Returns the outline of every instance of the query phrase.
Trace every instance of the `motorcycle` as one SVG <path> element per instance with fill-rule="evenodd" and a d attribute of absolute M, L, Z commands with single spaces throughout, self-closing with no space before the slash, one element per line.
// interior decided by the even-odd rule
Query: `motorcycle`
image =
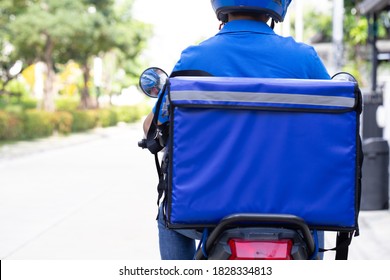
<path fill-rule="evenodd" d="M 215 224 L 201 226 L 197 225 L 194 229 L 203 232 L 203 237 L 200 241 L 198 249 L 194 258 L 198 260 L 277 260 L 298 260 L 321 259 L 320 253 L 328 250 L 319 248 L 317 230 L 312 228 L 304 219 L 297 215 L 278 213 L 242 213 L 238 212 L 223 217 Z M 146 138 L 142 139 L 138 144 L 139 148 L 148 149 L 155 157 L 159 180 L 159 200 L 164 190 L 163 184 L 169 182 L 166 170 L 167 162 L 159 162 L 157 155 L 168 143 L 169 128 L 158 124 L 155 118 Z M 158 108 L 161 102 L 161 92 L 165 92 L 169 86 L 169 78 L 165 71 L 159 68 L 153 67 L 146 70 L 140 75 L 139 86 L 146 95 L 152 98 L 158 98 Z M 348 247 L 355 231 L 348 228 L 337 228 L 337 234 L 336 247 L 331 249 L 336 251 L 336 259 L 348 259 Z M 332 80 L 346 81 L 356 83 L 355 79 L 349 73 L 339 73 Z"/>

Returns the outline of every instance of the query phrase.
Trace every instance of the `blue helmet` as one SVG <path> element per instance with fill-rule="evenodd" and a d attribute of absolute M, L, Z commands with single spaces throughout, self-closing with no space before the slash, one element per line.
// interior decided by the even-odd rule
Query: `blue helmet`
<path fill-rule="evenodd" d="M 150 91 L 153 88 L 158 88 L 159 90 L 160 84 L 160 76 L 152 69 L 154 68 L 150 68 L 146 70 L 142 76 L 141 74 L 141 78 L 140 82 L 142 86 L 146 91 Z"/>
<path fill-rule="evenodd" d="M 276 22 L 282 22 L 286 14 L 288 7 L 292 0 L 211 0 L 212 5 L 218 19 L 224 22 L 228 21 L 227 20 L 227 13 L 234 12 L 259 12 L 264 13 L 268 15 L 273 18 Z"/>

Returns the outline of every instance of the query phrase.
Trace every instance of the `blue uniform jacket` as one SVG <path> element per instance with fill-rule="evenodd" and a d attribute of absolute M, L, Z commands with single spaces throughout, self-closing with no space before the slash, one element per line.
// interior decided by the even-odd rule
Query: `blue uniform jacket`
<path fill-rule="evenodd" d="M 212 37 L 195 46 L 190 46 L 182 52 L 180 59 L 174 67 L 173 71 L 187 70 L 200 70 L 205 71 L 214 76 L 230 77 L 286 78 L 307 79 L 330 79 L 329 74 L 317 54 L 314 48 L 305 44 L 296 42 L 292 37 L 283 37 L 276 34 L 266 23 L 250 20 L 235 20 L 227 23 L 219 33 Z M 159 114 L 159 121 L 162 123 L 168 121 L 167 110 L 165 99 Z"/>

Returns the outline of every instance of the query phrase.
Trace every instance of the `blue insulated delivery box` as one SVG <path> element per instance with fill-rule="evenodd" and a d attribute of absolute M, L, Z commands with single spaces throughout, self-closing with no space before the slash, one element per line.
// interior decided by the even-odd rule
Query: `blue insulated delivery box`
<path fill-rule="evenodd" d="M 361 106 L 360 91 L 355 83 L 347 81 L 276 79 L 197 77 L 178 77 L 170 79 L 169 100 L 170 116 L 169 177 L 166 212 L 168 228 L 192 228 L 215 225 L 226 215 L 242 213 L 291 214 L 303 218 L 312 228 L 333 230 L 356 229 L 360 197 L 359 193 L 360 157 L 359 117 Z"/>

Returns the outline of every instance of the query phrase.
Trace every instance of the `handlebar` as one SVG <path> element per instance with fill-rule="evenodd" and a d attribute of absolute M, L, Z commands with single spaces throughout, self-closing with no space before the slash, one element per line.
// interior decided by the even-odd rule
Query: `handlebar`
<path fill-rule="evenodd" d="M 146 139 L 142 139 L 142 140 L 138 142 L 138 147 L 142 148 L 143 149 L 147 148 L 147 140 Z"/>

